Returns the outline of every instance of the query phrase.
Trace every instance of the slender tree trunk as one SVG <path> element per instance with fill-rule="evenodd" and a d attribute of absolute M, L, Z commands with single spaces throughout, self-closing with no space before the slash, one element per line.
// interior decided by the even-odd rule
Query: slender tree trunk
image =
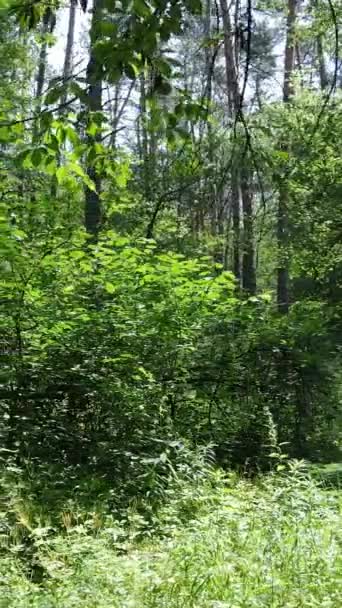
<path fill-rule="evenodd" d="M 208 108 L 212 100 L 212 92 L 213 70 L 213 52 L 211 46 L 208 44 L 206 44 L 205 49 L 205 85 L 204 94 Z M 209 41 L 211 34 L 211 12 L 212 0 L 206 0 L 205 6 L 204 19 L 204 36 L 207 41 Z M 210 121 L 206 121 L 206 126 L 208 131 L 208 135 L 210 135 L 211 129 L 211 125 Z"/>
<path fill-rule="evenodd" d="M 224 44 L 225 66 L 227 89 L 229 116 L 234 117 L 240 106 L 240 99 L 237 68 L 235 61 L 235 48 L 230 15 L 228 7 L 227 0 L 220 0 L 221 9 L 224 34 Z M 240 245 L 240 192 L 238 171 L 233 159 L 231 175 L 231 194 L 232 216 L 233 238 L 233 271 L 239 283 L 241 276 Z"/>
<path fill-rule="evenodd" d="M 316 45 L 318 65 L 318 70 L 321 90 L 323 91 L 327 88 L 329 84 L 329 80 L 327 70 L 325 57 L 324 50 L 324 42 L 323 38 L 322 33 L 318 32 L 316 39 Z M 319 4 L 319 0 L 313 0 L 313 7 L 315 10 L 317 17 L 319 14 L 320 7 Z"/>
<path fill-rule="evenodd" d="M 45 81 L 46 70 L 47 60 L 47 51 L 48 45 L 46 37 L 50 30 L 51 26 L 50 24 L 51 14 L 50 10 L 46 10 L 43 17 L 42 24 L 42 29 L 41 33 L 43 37 L 40 49 L 38 63 L 38 70 L 36 78 L 36 91 L 35 96 L 38 101 L 38 105 L 40 109 L 41 103 L 41 97 L 43 92 Z"/>
<path fill-rule="evenodd" d="M 77 0 L 70 0 L 69 14 L 68 27 L 67 40 L 65 50 L 63 70 L 63 83 L 66 84 L 70 78 L 72 74 L 73 64 L 73 52 L 75 31 Z M 67 94 L 65 93 L 61 101 L 62 106 L 66 103 L 67 99 Z"/>
<path fill-rule="evenodd" d="M 287 182 L 283 181 L 279 191 L 277 226 L 278 254 L 277 289 L 277 300 L 279 312 L 286 314 L 289 308 L 289 263 L 288 259 L 289 253 L 288 249 L 289 245 L 289 229 L 288 206 L 289 199 Z M 297 0 L 288 0 L 285 51 L 284 74 L 283 97 L 284 103 L 289 103 L 294 93 L 293 84 L 292 80 L 295 62 L 295 32 L 297 16 Z M 288 151 L 288 142 L 284 142 L 283 151 Z"/>
<path fill-rule="evenodd" d="M 240 107 L 240 98 L 238 78 L 238 71 L 236 63 L 236 52 L 230 15 L 227 3 L 227 0 L 220 0 L 224 33 L 224 46 L 225 64 L 227 87 L 228 100 L 230 115 L 233 116 Z"/>
<path fill-rule="evenodd" d="M 205 179 L 205 191 L 207 199 L 210 218 L 210 225 L 213 236 L 217 235 L 220 229 L 217 205 L 217 194 L 215 186 L 211 177 L 208 175 Z M 209 113 L 212 99 L 213 66 L 214 54 L 211 45 L 205 44 L 205 65 L 204 88 L 203 93 Z M 203 31 L 205 39 L 209 41 L 211 34 L 211 12 L 212 0 L 205 0 L 203 19 Z M 208 120 L 205 122 L 201 131 L 201 137 L 205 127 L 207 132 L 208 152 L 208 162 L 212 165 L 214 157 L 212 130 L 212 123 Z M 215 249 L 213 253 L 216 260 L 221 263 L 223 260 L 223 253 L 218 249 L 215 243 Z"/>
<path fill-rule="evenodd" d="M 151 195 L 150 182 L 150 173 L 149 168 L 150 164 L 149 141 L 147 129 L 147 123 L 148 117 L 147 117 L 146 94 L 146 79 L 144 73 L 140 77 L 140 123 L 141 127 L 140 131 L 141 135 L 141 144 L 140 157 L 143 164 L 144 197 L 149 200 Z"/>
<path fill-rule="evenodd" d="M 243 213 L 243 224 L 244 228 L 243 239 L 242 276 L 242 286 L 245 291 L 252 295 L 256 293 L 256 276 L 254 230 L 253 203 L 249 172 L 245 167 L 242 167 L 241 172 L 241 178 Z"/>
<path fill-rule="evenodd" d="M 241 242 L 240 229 L 240 193 L 238 171 L 233 166 L 231 176 L 231 191 L 232 213 L 233 239 L 233 272 L 240 286 L 242 272 L 241 265 L 240 246 Z"/>
<path fill-rule="evenodd" d="M 42 107 L 42 97 L 46 78 L 47 56 L 48 44 L 47 39 L 47 35 L 53 31 L 55 21 L 55 17 L 48 7 L 43 16 L 41 30 L 42 40 L 39 53 L 38 64 L 38 69 L 36 77 L 36 88 L 35 92 L 36 106 L 36 112 L 38 116 Z M 36 142 L 38 138 L 38 123 L 36 120 L 33 125 L 33 134 L 32 138 L 33 142 Z"/>
<path fill-rule="evenodd" d="M 70 0 L 69 14 L 67 38 L 64 57 L 63 72 L 63 84 L 66 85 L 72 74 L 73 63 L 72 60 L 74 41 L 75 26 L 76 16 L 77 0 Z M 60 106 L 60 116 L 62 116 L 65 111 L 65 107 L 68 97 L 66 90 L 61 97 Z M 52 178 L 51 194 L 52 198 L 56 198 L 58 190 L 58 183 L 56 177 Z M 60 166 L 61 162 L 61 154 L 58 152 L 57 159 L 57 166 Z"/>
<path fill-rule="evenodd" d="M 317 49 L 317 54 L 319 70 L 320 86 L 322 91 L 326 89 L 329 85 L 329 81 L 326 66 L 325 56 L 324 55 L 323 38 L 321 34 L 319 34 L 316 39 Z"/>
<path fill-rule="evenodd" d="M 284 74 L 283 96 L 283 100 L 286 104 L 293 97 L 294 91 L 292 82 L 295 63 L 295 51 L 296 47 L 295 36 L 295 32 L 297 16 L 297 0 L 288 0 L 287 13 L 286 36 L 285 51 Z"/>
<path fill-rule="evenodd" d="M 298 41 L 295 46 L 296 63 L 296 67 L 298 71 L 300 78 L 300 82 L 301 88 L 304 88 L 304 80 L 302 66 L 301 50 Z"/>
<path fill-rule="evenodd" d="M 103 0 L 94 0 L 92 15 L 92 20 L 90 30 L 90 46 L 89 59 L 87 67 L 88 101 L 89 119 L 93 113 L 102 111 L 102 66 L 98 61 L 94 51 L 96 42 L 98 41 L 100 34 L 100 29 L 99 27 Z M 101 218 L 101 204 L 100 200 L 101 182 L 101 177 L 93 163 L 89 163 L 87 167 L 87 175 L 91 179 L 95 186 L 95 191 L 85 186 L 85 225 L 87 232 L 96 239 L 100 228 Z M 94 144 L 99 137 L 87 135 L 88 145 Z"/>
<path fill-rule="evenodd" d="M 250 172 L 247 167 L 239 168 L 233 158 L 233 165 L 231 175 L 231 180 L 233 232 L 233 269 L 238 281 L 242 280 L 242 286 L 249 293 L 254 294 L 256 290 L 255 255 L 254 249 L 253 202 L 250 180 Z M 220 0 L 224 33 L 224 44 L 225 64 L 228 98 L 229 114 L 235 119 L 242 110 L 241 105 L 241 96 L 239 82 L 238 66 L 239 48 L 237 38 L 234 34 L 238 23 L 240 4 L 237 0 L 234 9 L 234 29 L 232 25 L 227 0 Z M 243 236 L 243 249 L 241 249 L 241 202 L 242 204 Z"/>
<path fill-rule="evenodd" d="M 112 114 L 111 123 L 113 130 L 110 140 L 110 147 L 115 150 L 116 144 L 116 131 L 119 119 L 119 98 L 121 91 L 122 87 L 119 81 L 114 87 L 114 102 L 112 108 Z M 108 89 L 108 99 L 110 94 L 109 91 L 109 86 Z"/>
<path fill-rule="evenodd" d="M 255 88 L 255 96 L 257 103 L 259 112 L 260 111 L 261 111 L 263 107 L 262 99 L 261 94 L 261 81 L 260 74 L 257 73 L 256 75 Z"/>

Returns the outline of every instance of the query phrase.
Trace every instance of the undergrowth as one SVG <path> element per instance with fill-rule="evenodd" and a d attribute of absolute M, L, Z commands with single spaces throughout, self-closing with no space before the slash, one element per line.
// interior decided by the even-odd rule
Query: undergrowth
<path fill-rule="evenodd" d="M 262 608 L 339 608 L 342 604 L 341 577 L 342 568 L 339 502 L 340 493 L 332 491 L 325 491 L 312 480 L 301 463 L 291 462 L 280 466 L 278 472 L 252 481 L 208 467 L 203 475 L 185 476 L 175 470 L 170 483 L 163 489 L 163 499 L 153 505 L 150 500 L 132 501 L 123 518 L 98 504 L 92 512 L 69 502 L 57 515 L 49 516 L 42 503 L 39 508 L 19 487 L 3 500 L 1 519 L 0 594 L 0 608 Z"/>

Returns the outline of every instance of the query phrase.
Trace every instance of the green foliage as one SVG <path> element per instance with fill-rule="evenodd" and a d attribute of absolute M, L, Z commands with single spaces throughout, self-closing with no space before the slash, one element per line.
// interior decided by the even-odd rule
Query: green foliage
<path fill-rule="evenodd" d="M 119 3 L 98 0 L 91 17 L 88 69 L 72 66 L 71 31 L 63 76 L 54 73 L 47 59 L 58 3 L 46 8 L 43 2 L 22 3 L 0 13 L 0 608 L 115 607 L 164 608 L 340 607 L 338 582 L 341 563 L 338 507 L 340 480 L 340 451 L 342 290 L 341 251 L 341 98 L 331 74 L 336 36 L 333 5 L 303 5 L 295 35 L 298 73 L 291 72 L 296 93 L 287 104 L 268 98 L 278 62 L 274 57 L 286 23 L 282 2 L 258 2 L 258 20 L 229 4 L 231 24 L 213 23 L 213 5 L 195 0 L 125 0 Z M 275 294 L 279 266 L 288 266 L 289 312 L 279 315 Z M 237 91 L 231 91 L 231 68 L 238 62 Z M 282 229 L 279 223 L 280 198 L 287 216 Z M 302 463 L 288 458 L 307 458 L 314 483 Z M 239 56 L 229 63 L 229 41 Z M 244 98 L 236 108 L 236 92 Z"/>
<path fill-rule="evenodd" d="M 142 239 L 131 240 L 112 231 L 103 234 L 96 245 L 87 245 L 83 232 L 75 232 L 66 242 L 60 238 L 31 242 L 23 229 L 7 226 L 3 242 L 7 261 L 3 266 L 1 290 L 4 307 L 0 318 L 4 339 L 4 364 L 1 382 L 2 408 L 7 420 L 4 431 L 6 445 L 23 457 L 97 467 L 112 478 L 136 477 L 134 454 L 155 457 L 156 442 L 182 436 L 193 442 L 215 442 L 218 458 L 228 463 L 247 464 L 253 469 L 271 467 L 269 455 L 277 445 L 276 426 L 280 441 L 289 443 L 292 454 L 317 449 L 321 441 L 337 441 L 329 422 L 336 417 L 332 408 L 329 418 L 326 406 L 321 403 L 320 386 L 323 376 L 332 377 L 328 366 L 329 353 L 329 319 L 323 306 L 303 303 L 293 307 L 288 319 L 273 318 L 268 298 L 255 297 L 242 301 L 236 297 L 234 277 L 207 258 L 187 258 L 180 254 L 160 252 L 154 241 Z M 320 364 L 325 340 L 326 344 L 326 370 Z M 314 354 L 319 344 L 320 356 Z"/>
<path fill-rule="evenodd" d="M 12 7 L 23 27 L 20 31 L 13 16 L 1 11 L 0 59 L 0 324 L 1 338 L 0 401 L 3 471 L 18 474 L 28 503 L 72 500 L 77 485 L 84 504 L 101 496 L 104 511 L 111 507 L 126 521 L 133 496 L 149 525 L 159 529 L 166 521 L 155 523 L 155 510 L 163 498 L 171 495 L 169 472 L 191 471 L 192 449 L 212 445 L 212 459 L 227 469 L 236 468 L 250 476 L 284 467 L 280 447 L 291 456 L 320 461 L 338 460 L 340 447 L 342 284 L 340 233 L 341 167 L 341 93 L 317 93 L 305 70 L 294 78 L 297 94 L 288 105 L 266 99 L 275 64 L 273 52 L 277 38 L 266 20 L 253 25 L 248 81 L 237 83 L 246 94 L 237 116 L 227 110 L 222 54 L 223 31 L 215 31 L 200 1 L 159 2 L 136 0 L 119 3 L 99 2 L 90 30 L 90 58 L 87 73 L 60 77 L 49 73 L 42 98 L 34 99 L 38 47 L 52 39 L 36 35 L 46 11 L 41 2 Z M 323 54 L 330 52 L 328 68 L 332 66 L 333 29 L 325 6 L 321 18 L 315 8 L 296 33 L 299 59 L 304 46 L 309 57 L 317 37 L 324 34 Z M 289 314 L 278 315 L 275 299 L 276 275 L 283 256 L 289 266 Z M 204 577 L 196 590 L 207 589 L 207 597 L 198 601 L 252 604 L 251 595 L 244 596 L 240 565 L 232 575 L 241 595 L 213 598 L 209 579 Z M 244 273 L 247 254 L 256 261 L 257 290 L 242 290 L 234 256 L 237 251 Z M 184 605 L 188 583 L 182 566 L 174 601 L 167 583 L 152 602 Z M 280 254 L 276 228 L 278 197 L 286 191 L 287 245 Z M 39 543 L 31 529 L 50 526 L 32 524 L 23 532 L 23 554 L 33 555 Z M 95 206 L 101 220 L 90 237 L 83 232 L 85 199 L 90 215 Z M 234 193 L 245 208 L 239 218 L 234 217 Z M 192 497 L 183 514 L 198 510 L 191 488 Z M 252 586 L 250 593 L 267 604 L 270 595 L 256 595 Z M 218 542 L 219 564 L 227 558 Z M 108 100 L 101 99 L 100 88 L 108 87 Z M 240 63 L 247 59 L 240 39 Z M 17 512 L 14 506 L 8 522 L 13 525 Z M 309 69 L 317 72 L 314 54 Z M 209 552 L 202 565 L 209 569 Z M 248 99 L 255 91 L 257 103 Z"/>
<path fill-rule="evenodd" d="M 323 604 L 331 608 L 338 608 L 341 601 L 339 578 L 341 563 L 340 519 L 337 496 L 323 492 L 309 479 L 301 463 L 288 463 L 286 472 L 252 484 L 207 466 L 201 461 L 202 476 L 198 476 L 195 465 L 188 478 L 180 470 L 168 487 L 165 504 L 150 519 L 139 513 L 132 503 L 126 522 L 115 519 L 107 513 L 96 510 L 86 513 L 66 505 L 61 514 L 59 529 L 37 512 L 31 511 L 23 504 L 13 505 L 13 515 L 16 519 L 15 533 L 10 537 L 5 523 L 9 513 L 2 517 L 1 600 L 5 607 L 76 606 L 106 608 L 125 605 L 150 608 L 157 606 L 266 606 L 317 606 Z M 24 563 L 20 557 L 24 545 L 27 556 Z"/>

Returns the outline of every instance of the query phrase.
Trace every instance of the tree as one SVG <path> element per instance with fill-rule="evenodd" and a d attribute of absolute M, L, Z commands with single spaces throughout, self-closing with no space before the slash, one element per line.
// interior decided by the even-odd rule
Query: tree
<path fill-rule="evenodd" d="M 287 313 L 289 308 L 289 263 L 288 259 L 289 253 L 289 221 L 288 212 L 289 200 L 288 189 L 285 178 L 280 185 L 279 194 L 277 226 L 278 249 L 279 263 L 277 281 L 277 299 L 279 312 L 283 313 Z M 288 0 L 286 27 L 286 41 L 285 46 L 284 69 L 283 102 L 286 104 L 290 103 L 294 93 L 293 77 L 295 61 L 295 32 L 297 16 L 297 0 Z M 285 154 L 289 151 L 288 142 L 284 142 L 282 148 Z"/>
<path fill-rule="evenodd" d="M 254 251 L 253 209 L 251 187 L 250 169 L 246 166 L 240 171 L 236 164 L 236 160 L 232 158 L 231 186 L 234 242 L 233 248 L 234 264 L 234 273 L 238 279 L 242 278 L 242 286 L 249 294 L 254 294 L 256 290 L 256 283 Z M 239 25 L 237 19 L 239 11 L 238 3 L 235 7 L 235 22 L 232 26 L 227 0 L 221 0 L 221 5 L 224 34 L 224 47 L 228 101 L 229 112 L 236 127 L 242 116 L 245 90 L 240 90 L 238 70 L 239 60 L 239 42 L 236 35 Z M 240 226 L 240 199 L 242 203 L 242 217 L 244 229 L 243 234 L 243 243 L 241 248 Z M 250 42 L 251 14 L 249 20 L 249 30 L 248 45 Z M 242 268 L 240 268 L 241 249 L 242 249 Z"/>
<path fill-rule="evenodd" d="M 87 82 L 88 90 L 87 94 L 88 116 L 88 133 L 87 140 L 89 145 L 96 143 L 100 129 L 100 113 L 102 109 L 103 66 L 97 53 L 97 44 L 101 36 L 101 19 L 103 8 L 103 0 L 94 0 L 90 33 L 90 44 L 89 59 L 87 67 Z M 87 162 L 87 174 L 89 178 L 93 183 L 94 187 L 85 186 L 85 228 L 95 239 L 100 228 L 101 220 L 101 205 L 100 201 L 101 181 L 101 177 L 94 162 Z M 95 113 L 98 129 L 95 128 L 97 136 L 90 133 L 91 123 L 94 118 Z"/>
<path fill-rule="evenodd" d="M 34 87 L 35 32 L 44 26 L 44 6 L 40 3 L 21 5 L 31 29 L 23 34 L 12 17 L 1 15 L 0 52 L 0 291 L 1 366 L 0 375 L 1 432 L 10 457 L 48 475 L 62 464 L 64 474 L 104 480 L 129 495 L 147 491 L 149 462 L 162 462 L 161 451 L 181 442 L 191 447 L 215 444 L 215 459 L 226 466 L 269 468 L 278 437 L 292 457 L 323 458 L 336 448 L 339 394 L 342 280 L 340 241 L 341 107 L 339 93 L 329 87 L 329 95 L 321 94 L 317 69 L 316 39 L 319 30 L 330 70 L 334 29 L 325 12 L 321 21 L 304 5 L 300 13 L 297 0 L 289 0 L 284 51 L 284 90 L 274 85 L 282 10 L 252 12 L 252 5 L 222 1 L 218 12 L 208 0 L 203 7 L 193 1 L 137 2 L 112 6 L 96 0 L 91 17 L 86 73 L 73 74 L 72 57 L 75 5 L 71 5 L 65 60 L 61 73 L 51 80 L 38 110 Z M 298 64 L 303 68 L 297 93 L 295 89 Z M 51 194 L 51 180 L 58 182 L 58 197 Z M 258 256 L 258 287 L 256 291 L 256 247 Z M 40 135 L 32 140 L 32 124 Z M 47 56 L 46 71 L 53 71 Z"/>
<path fill-rule="evenodd" d="M 63 73 L 62 77 L 64 86 L 67 86 L 68 82 L 72 76 L 73 62 L 74 39 L 75 33 L 76 16 L 77 4 L 77 0 L 71 0 L 69 9 L 68 28 L 64 59 L 63 69 Z M 61 105 L 63 111 L 63 106 L 68 98 L 66 92 L 61 99 Z"/>

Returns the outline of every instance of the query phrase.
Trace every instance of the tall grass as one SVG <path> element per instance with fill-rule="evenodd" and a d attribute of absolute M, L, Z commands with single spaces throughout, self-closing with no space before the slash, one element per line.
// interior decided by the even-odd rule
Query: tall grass
<path fill-rule="evenodd" d="M 339 494 L 321 489 L 294 463 L 290 471 L 251 482 L 215 471 L 193 481 L 175 480 L 165 492 L 163 505 L 153 512 L 132 506 L 124 523 L 114 519 L 111 515 L 97 512 L 78 514 L 63 511 L 59 530 L 53 530 L 29 513 L 18 512 L 16 526 L 29 528 L 31 541 L 34 545 L 34 560 L 44 573 L 38 583 L 33 580 L 34 563 L 29 571 L 20 555 L 23 534 L 12 535 L 10 542 L 4 543 L 0 563 L 0 608 L 280 608 L 340 608 L 342 604 L 341 575 L 342 571 Z"/>

